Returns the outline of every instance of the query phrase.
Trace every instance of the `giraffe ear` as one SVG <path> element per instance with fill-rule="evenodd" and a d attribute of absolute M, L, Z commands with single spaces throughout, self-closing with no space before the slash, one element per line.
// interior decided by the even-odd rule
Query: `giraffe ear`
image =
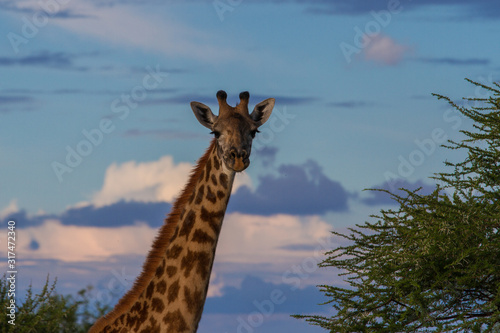
<path fill-rule="evenodd" d="M 209 107 L 202 103 L 194 101 L 190 103 L 192 109 L 196 117 L 201 124 L 206 127 L 212 130 L 213 126 L 216 121 L 218 117 L 214 115 Z"/>
<path fill-rule="evenodd" d="M 254 109 L 250 116 L 255 122 L 258 127 L 259 127 L 266 122 L 269 118 L 272 112 L 275 103 L 275 99 L 273 98 L 269 98 L 257 104 Z"/>

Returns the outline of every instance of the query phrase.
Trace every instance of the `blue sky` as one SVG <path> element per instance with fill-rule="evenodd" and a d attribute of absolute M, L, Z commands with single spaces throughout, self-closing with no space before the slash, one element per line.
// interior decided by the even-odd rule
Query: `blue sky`
<path fill-rule="evenodd" d="M 289 318 L 290 313 L 328 313 L 329 307 L 315 305 L 324 300 L 313 286 L 325 283 L 343 284 L 335 272 L 313 266 L 324 258 L 321 254 L 339 243 L 328 231 L 344 229 L 393 204 L 385 195 L 363 192 L 363 188 L 432 187 L 428 177 L 443 169 L 443 160 L 461 158 L 439 146 L 448 139 L 460 139 L 460 131 L 471 125 L 430 93 L 445 94 L 458 101 L 464 96 L 484 96 L 485 92 L 465 82 L 464 77 L 487 84 L 500 79 L 499 4 L 495 1 L 270 1 L 233 1 L 20 0 L 0 2 L 0 155 L 0 215 L 5 235 L 7 219 L 16 219 L 18 230 L 19 283 L 24 287 L 31 281 L 43 281 L 47 274 L 58 277 L 59 291 L 72 293 L 89 284 L 96 286 L 93 298 L 113 303 L 127 289 L 140 268 L 153 237 L 196 160 L 208 145 L 210 134 L 193 117 L 189 101 L 201 101 L 216 110 L 215 92 L 223 88 L 234 106 L 240 91 L 249 90 L 251 106 L 270 96 L 277 100 L 273 115 L 256 139 L 250 169 L 237 178 L 220 241 L 201 331 L 316 332 L 320 330 Z"/>

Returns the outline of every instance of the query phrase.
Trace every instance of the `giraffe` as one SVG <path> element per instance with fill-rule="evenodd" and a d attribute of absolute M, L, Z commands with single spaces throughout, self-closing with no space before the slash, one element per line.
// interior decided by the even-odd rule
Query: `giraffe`
<path fill-rule="evenodd" d="M 162 332 L 181 333 L 196 332 L 200 321 L 206 297 L 218 239 L 236 172 L 241 172 L 249 166 L 252 142 L 260 126 L 269 120 L 275 101 L 272 97 L 257 104 L 251 114 L 248 109 L 249 93 L 245 91 L 239 94 L 240 102 L 234 108 L 228 104 L 226 92 L 219 90 L 216 95 L 219 106 L 219 116 L 214 115 L 209 107 L 199 102 L 191 102 L 191 107 L 198 121 L 211 130 L 214 136 L 207 151 L 198 161 L 191 174 L 187 184 L 173 205 L 172 210 L 161 227 L 143 266 L 142 272 L 136 280 L 133 286 L 120 300 L 113 310 L 96 321 L 88 333 L 120 333 L 131 332 L 158 333 Z"/>

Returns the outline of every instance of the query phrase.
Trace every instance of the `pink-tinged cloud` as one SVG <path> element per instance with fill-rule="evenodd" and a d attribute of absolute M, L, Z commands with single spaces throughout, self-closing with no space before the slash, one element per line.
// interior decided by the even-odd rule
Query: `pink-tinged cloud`
<path fill-rule="evenodd" d="M 380 34 L 375 35 L 366 36 L 363 44 L 365 45 L 363 52 L 364 59 L 368 61 L 373 61 L 376 63 L 384 65 L 393 66 L 399 64 L 404 59 L 405 55 L 411 51 L 411 47 L 400 44 L 390 37 Z"/>

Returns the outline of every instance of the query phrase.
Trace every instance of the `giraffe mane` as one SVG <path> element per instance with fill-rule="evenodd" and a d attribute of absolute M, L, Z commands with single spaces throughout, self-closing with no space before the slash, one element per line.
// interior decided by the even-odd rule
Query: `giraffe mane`
<path fill-rule="evenodd" d="M 171 239 L 175 232 L 183 209 L 195 189 L 196 184 L 206 164 L 209 157 L 215 146 L 215 139 L 213 139 L 209 147 L 204 154 L 198 161 L 196 166 L 192 170 L 188 182 L 175 202 L 163 225 L 160 228 L 158 233 L 148 254 L 141 273 L 135 281 L 131 289 L 121 298 L 112 311 L 98 319 L 91 328 L 88 333 L 95 333 L 99 332 L 107 325 L 111 323 L 119 317 L 122 313 L 130 308 L 145 289 L 155 273 L 156 267 L 159 265 L 164 253 L 170 244 Z"/>

